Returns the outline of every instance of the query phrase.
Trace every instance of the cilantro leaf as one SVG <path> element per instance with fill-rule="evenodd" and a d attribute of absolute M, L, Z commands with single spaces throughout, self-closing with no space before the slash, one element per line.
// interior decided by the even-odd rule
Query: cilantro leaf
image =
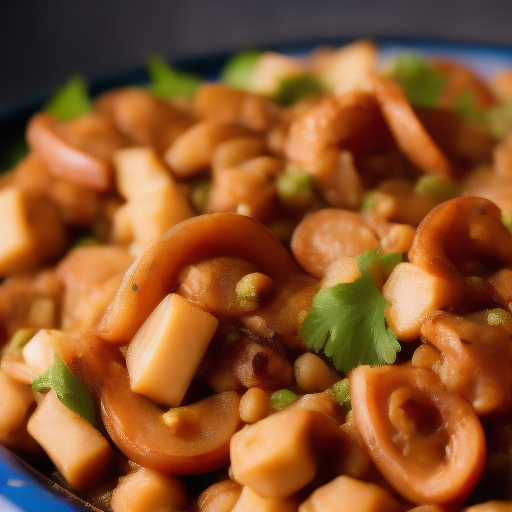
<path fill-rule="evenodd" d="M 303 74 L 305 75 L 293 76 L 284 78 L 280 81 L 278 89 L 275 97 L 277 102 L 284 106 L 289 106 L 303 99 L 319 96 L 325 92 L 325 88 L 315 76 L 308 74 Z"/>
<path fill-rule="evenodd" d="M 221 72 L 221 80 L 227 84 L 244 90 L 250 90 L 250 81 L 252 73 L 261 55 L 261 52 L 254 50 L 246 50 L 236 54 L 228 60 Z"/>
<path fill-rule="evenodd" d="M 59 357 L 55 356 L 53 365 L 34 380 L 31 385 L 35 391 L 40 391 L 52 389 L 56 392 L 58 398 L 67 408 L 78 414 L 94 426 L 96 426 L 96 422 L 93 399 L 89 392 L 85 387 L 73 374 Z"/>
<path fill-rule="evenodd" d="M 155 56 L 150 58 L 147 64 L 147 72 L 151 81 L 150 89 L 151 93 L 158 97 L 169 98 L 189 98 L 193 96 L 203 80 L 197 75 L 190 73 L 176 70 L 160 57 Z"/>
<path fill-rule="evenodd" d="M 65 121 L 75 118 L 92 110 L 92 104 L 88 93 L 86 84 L 83 78 L 79 75 L 73 75 L 63 87 L 59 89 L 49 101 L 44 109 L 48 113 L 60 120 Z"/>
<path fill-rule="evenodd" d="M 433 108 L 437 106 L 440 94 L 446 86 L 447 82 L 446 78 L 425 60 L 413 54 L 407 53 L 398 57 L 394 62 L 389 73 L 391 78 L 401 84 L 407 97 L 412 104 L 422 107 Z"/>
<path fill-rule="evenodd" d="M 302 325 L 302 335 L 307 347 L 317 352 L 323 349 L 325 355 L 332 358 L 335 368 L 347 374 L 355 367 L 366 364 L 371 365 L 392 364 L 396 358 L 396 353 L 400 351 L 400 345 L 393 331 L 387 327 L 383 311 L 392 304 L 384 298 L 372 278 L 371 269 L 379 257 L 377 251 L 369 251 L 357 257 L 361 277 L 351 283 L 344 283 L 320 290 L 314 298 L 311 310 Z"/>

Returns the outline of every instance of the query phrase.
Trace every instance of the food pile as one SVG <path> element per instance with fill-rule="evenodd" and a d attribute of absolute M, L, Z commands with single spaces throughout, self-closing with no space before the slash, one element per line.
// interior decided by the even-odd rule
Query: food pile
<path fill-rule="evenodd" d="M 76 76 L 30 119 L 26 131 L 27 154 L 0 177 L 0 390 L 0 442 L 96 509 L 114 512 L 511 512 L 512 500 L 512 69 L 484 79 L 456 62 L 405 54 L 383 64 L 372 41 L 357 41 L 341 48 L 319 48 L 301 58 L 270 52 L 244 51 L 229 60 L 216 83 L 174 69 L 157 57 L 148 62 L 149 87 L 123 87 L 90 99 L 83 81 Z"/>

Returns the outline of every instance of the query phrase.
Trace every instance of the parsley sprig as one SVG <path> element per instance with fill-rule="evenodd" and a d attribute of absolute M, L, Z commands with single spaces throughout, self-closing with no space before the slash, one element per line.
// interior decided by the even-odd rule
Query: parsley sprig
<path fill-rule="evenodd" d="M 374 281 L 371 270 L 379 263 L 379 254 L 375 251 L 368 251 L 357 257 L 361 277 L 351 283 L 344 283 L 320 290 L 314 298 L 311 310 L 302 325 L 302 335 L 307 347 L 318 353 L 322 350 L 326 356 L 331 358 L 336 369 L 347 374 L 354 368 L 361 365 L 373 365 L 392 364 L 396 359 L 396 355 L 400 350 L 400 345 L 395 334 L 386 324 L 384 310 L 392 305 L 384 298 Z"/>

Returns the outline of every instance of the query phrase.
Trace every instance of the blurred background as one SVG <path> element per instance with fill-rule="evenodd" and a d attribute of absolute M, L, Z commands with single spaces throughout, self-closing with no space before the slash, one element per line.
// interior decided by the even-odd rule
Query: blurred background
<path fill-rule="evenodd" d="M 286 42 L 348 37 L 409 36 L 512 46 L 512 0 L 350 0 L 183 0 L 71 0 L 19 0 L 15 2 L 3 0 L 0 18 L 0 113 L 10 109 L 24 99 L 50 92 L 65 81 L 71 73 L 79 71 L 92 80 L 122 70 L 141 67 L 149 55 L 158 54 L 168 59 Z"/>

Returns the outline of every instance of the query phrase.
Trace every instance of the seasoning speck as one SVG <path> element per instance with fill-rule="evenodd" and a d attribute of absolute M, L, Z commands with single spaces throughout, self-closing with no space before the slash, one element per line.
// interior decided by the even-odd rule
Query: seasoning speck
<path fill-rule="evenodd" d="M 137 284 L 133 284 L 132 286 L 132 290 L 135 291 L 139 290 L 138 289 L 138 288 Z"/>

